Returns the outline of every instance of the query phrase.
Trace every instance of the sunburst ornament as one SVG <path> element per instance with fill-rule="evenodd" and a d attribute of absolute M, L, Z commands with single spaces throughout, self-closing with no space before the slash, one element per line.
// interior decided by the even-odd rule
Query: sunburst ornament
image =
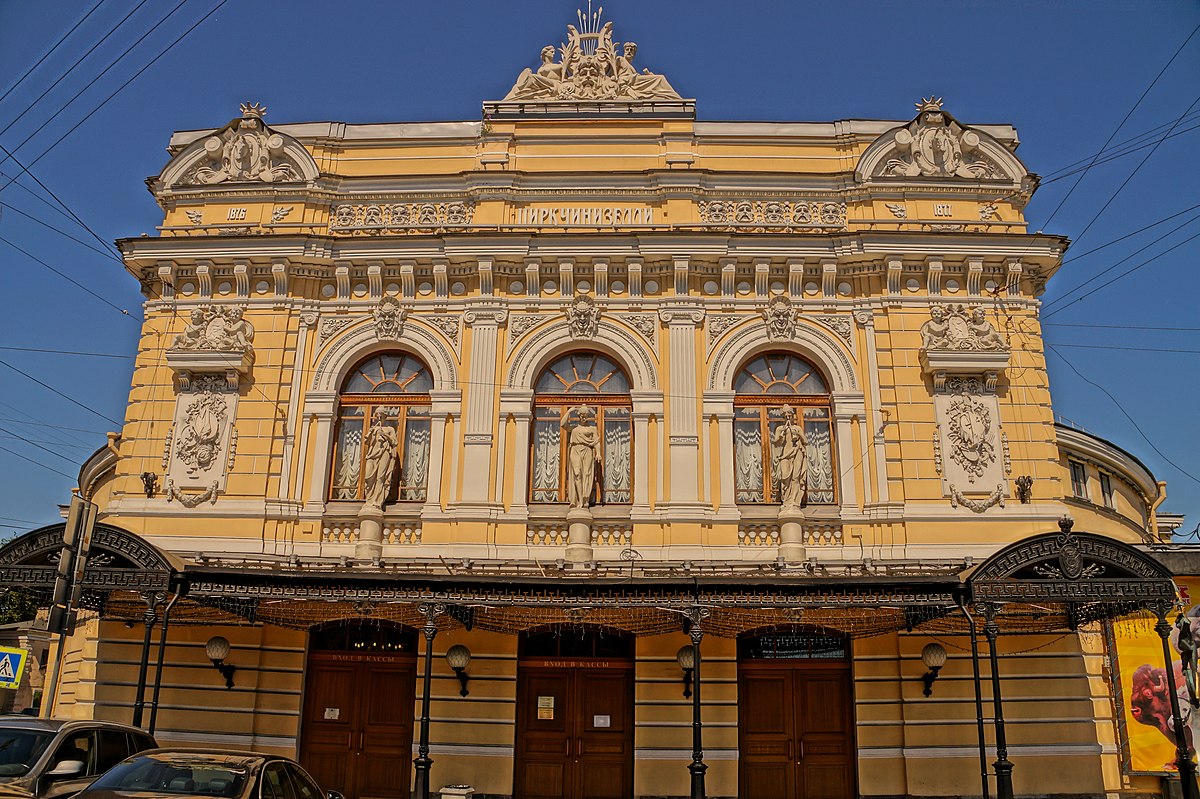
<path fill-rule="evenodd" d="M 254 118 L 261 119 L 264 117 L 267 110 L 266 106 L 258 103 L 253 103 L 245 102 L 240 104 L 240 110 L 243 118 Z"/>
<path fill-rule="evenodd" d="M 932 95 L 927 98 L 922 98 L 920 102 L 915 103 L 918 112 L 922 114 L 928 112 L 941 112 L 944 98 L 936 98 Z"/>

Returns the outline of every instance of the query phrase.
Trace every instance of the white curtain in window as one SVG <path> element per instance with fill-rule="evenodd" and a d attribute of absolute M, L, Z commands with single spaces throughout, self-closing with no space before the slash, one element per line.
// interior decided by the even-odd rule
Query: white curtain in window
<path fill-rule="evenodd" d="M 334 478 L 335 485 L 334 499 L 343 500 L 353 500 L 358 498 L 358 487 L 361 464 L 362 428 L 362 421 L 347 419 L 342 422 L 337 450 L 338 452 Z"/>
<path fill-rule="evenodd" d="M 425 499 L 429 458 L 430 420 L 424 416 L 425 411 L 410 411 L 405 431 L 402 478 L 400 497 L 403 500 L 412 500 L 421 501 Z"/>
<path fill-rule="evenodd" d="M 830 428 L 828 421 L 807 421 L 805 426 L 808 440 L 808 503 L 813 504 L 830 503 L 834 502 L 834 480 Z"/>
<path fill-rule="evenodd" d="M 560 464 L 560 430 L 558 418 L 536 420 L 534 433 L 533 496 L 534 502 L 558 502 L 558 495 Z"/>
<path fill-rule="evenodd" d="M 605 502 L 620 503 L 627 503 L 631 501 L 631 485 L 630 424 L 627 412 L 611 410 L 606 410 L 604 420 L 604 484 Z"/>
<path fill-rule="evenodd" d="M 735 446 L 735 480 L 736 502 L 763 502 L 763 445 L 760 428 L 757 419 L 751 422 L 735 424 L 734 432 Z"/>

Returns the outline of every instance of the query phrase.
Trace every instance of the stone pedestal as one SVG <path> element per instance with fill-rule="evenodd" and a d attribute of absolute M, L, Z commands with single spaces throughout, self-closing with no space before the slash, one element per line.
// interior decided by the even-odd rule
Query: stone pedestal
<path fill-rule="evenodd" d="M 804 516 L 802 510 L 795 506 L 783 506 L 780 511 L 779 517 L 780 533 L 780 543 L 778 549 L 778 554 L 784 561 L 790 563 L 803 562 L 806 558 L 803 528 Z"/>
<path fill-rule="evenodd" d="M 443 787 L 440 792 L 441 799 L 467 799 L 472 796 L 475 792 L 474 788 L 468 785 L 453 785 Z"/>
<path fill-rule="evenodd" d="M 382 556 L 383 510 L 378 506 L 365 505 L 358 514 L 359 534 L 355 549 L 355 558 L 368 560 Z"/>
<path fill-rule="evenodd" d="M 591 543 L 591 529 L 593 518 L 590 510 L 583 508 L 573 508 L 568 511 L 566 518 L 568 525 L 568 544 L 565 557 L 568 562 L 575 563 L 583 563 L 593 560 L 593 551 Z"/>

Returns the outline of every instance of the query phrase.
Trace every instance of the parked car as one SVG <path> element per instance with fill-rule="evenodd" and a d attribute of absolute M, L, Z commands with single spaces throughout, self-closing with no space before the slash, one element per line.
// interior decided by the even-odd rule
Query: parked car
<path fill-rule="evenodd" d="M 43 799 L 66 799 L 77 793 L 98 776 L 130 755 L 158 746 L 153 737 L 141 730 L 127 725 L 95 720 L 42 719 L 23 715 L 0 716 L 0 797 L 17 797 Z"/>
<path fill-rule="evenodd" d="M 297 763 L 285 757 L 263 754 L 210 749 L 156 749 L 139 753 L 118 764 L 77 795 L 74 799 L 118 799 L 135 796 L 139 799 L 190 797 L 216 797 L 220 799 L 344 799 L 336 790 L 323 793 L 311 776 Z"/>

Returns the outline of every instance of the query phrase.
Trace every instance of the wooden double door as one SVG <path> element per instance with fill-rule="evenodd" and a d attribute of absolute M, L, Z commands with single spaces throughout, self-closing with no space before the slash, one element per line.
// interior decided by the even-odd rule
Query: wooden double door
<path fill-rule="evenodd" d="M 518 700 L 514 799 L 631 799 L 633 792 L 633 662 L 627 661 L 546 658 L 521 661 L 518 671 Z"/>
<path fill-rule="evenodd" d="M 856 795 L 856 762 L 850 664 L 826 661 L 772 660 L 739 662 L 739 799 L 853 799 Z"/>
<path fill-rule="evenodd" d="M 308 659 L 299 761 L 324 790 L 338 790 L 348 799 L 407 799 L 410 794 L 416 663 L 413 653 L 385 654 L 359 654 L 347 652 L 311 652 Z"/>

